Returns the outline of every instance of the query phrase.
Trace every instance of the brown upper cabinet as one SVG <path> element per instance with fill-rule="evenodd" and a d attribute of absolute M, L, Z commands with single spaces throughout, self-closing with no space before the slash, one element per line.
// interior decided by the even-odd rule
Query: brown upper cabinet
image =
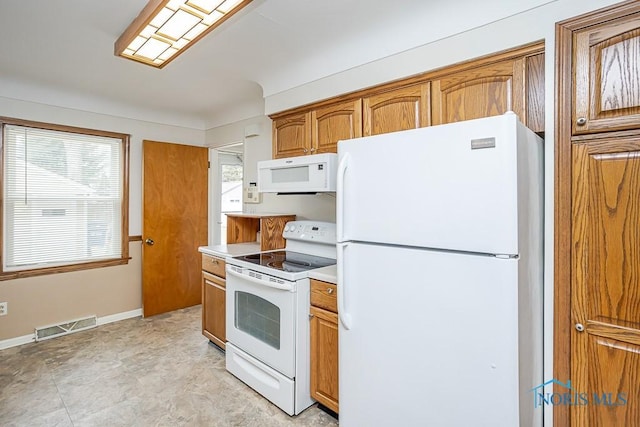
<path fill-rule="evenodd" d="M 523 123 L 536 132 L 544 132 L 544 44 L 540 42 L 401 80 L 381 85 L 273 115 L 273 158 L 286 157 L 337 151 L 337 142 L 341 140 L 418 128 L 428 126 L 502 114 L 508 111 L 514 111 Z"/>
<path fill-rule="evenodd" d="M 574 96 L 572 122 L 573 134 L 583 134 L 637 128 L 640 121 L 640 54 L 640 20 L 637 14 L 625 17 L 614 25 L 604 22 L 574 33 L 574 44 L 573 59 L 576 90 Z"/>
<path fill-rule="evenodd" d="M 273 158 L 298 156 L 303 155 L 310 154 L 311 142 L 311 113 L 308 112 L 304 113 L 300 113 L 273 120 L 273 131 L 272 140 L 273 146 Z"/>
<path fill-rule="evenodd" d="M 337 152 L 337 141 L 344 139 L 349 139 L 362 136 L 362 103 L 360 98 L 356 100 L 345 101 L 314 109 L 308 112 L 289 115 L 273 120 L 273 158 L 287 157 L 314 154 Z"/>
<path fill-rule="evenodd" d="M 362 103 L 360 99 L 347 101 L 315 109 L 311 113 L 311 146 L 310 150 L 311 154 L 337 152 L 337 144 L 339 140 L 356 138 L 362 136 Z"/>
<path fill-rule="evenodd" d="M 363 99 L 364 113 L 364 136 L 374 135 L 424 127 L 429 125 L 429 82 L 401 88 L 369 96 Z"/>
<path fill-rule="evenodd" d="M 525 108 L 525 87 L 524 82 L 526 61 L 523 57 L 504 61 L 455 73 L 433 81 L 432 86 L 432 124 L 436 125 L 491 116 L 500 115 L 508 111 L 514 111 L 522 121 L 526 121 Z"/>

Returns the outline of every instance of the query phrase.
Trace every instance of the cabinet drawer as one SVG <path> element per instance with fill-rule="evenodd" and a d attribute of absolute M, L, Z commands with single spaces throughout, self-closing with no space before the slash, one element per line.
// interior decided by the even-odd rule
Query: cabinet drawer
<path fill-rule="evenodd" d="M 202 270 L 206 271 L 217 276 L 224 278 L 226 277 L 225 268 L 226 264 L 223 259 L 212 256 L 203 253 L 202 258 Z"/>
<path fill-rule="evenodd" d="M 311 279 L 311 293 L 310 297 L 311 305 L 323 308 L 332 312 L 337 313 L 337 286 L 330 283 Z"/>

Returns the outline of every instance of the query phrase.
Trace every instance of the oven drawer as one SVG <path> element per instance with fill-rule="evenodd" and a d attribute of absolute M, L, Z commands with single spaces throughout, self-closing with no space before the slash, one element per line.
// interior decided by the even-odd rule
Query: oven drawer
<path fill-rule="evenodd" d="M 294 381 L 288 378 L 256 359 L 241 350 L 230 343 L 227 343 L 226 350 L 226 369 L 235 376 L 244 382 L 279 407 L 289 415 L 295 415 L 294 401 L 295 387 Z"/>
<path fill-rule="evenodd" d="M 310 299 L 311 305 L 323 308 L 330 311 L 337 313 L 337 285 L 312 279 L 310 280 L 311 292 Z"/>
<path fill-rule="evenodd" d="M 226 266 L 225 260 L 220 258 L 205 254 L 202 254 L 202 270 L 206 271 L 219 277 L 226 278 L 225 264 Z"/>

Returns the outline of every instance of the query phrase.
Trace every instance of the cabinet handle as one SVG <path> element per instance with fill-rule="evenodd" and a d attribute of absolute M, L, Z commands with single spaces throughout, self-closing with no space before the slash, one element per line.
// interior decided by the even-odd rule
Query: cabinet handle
<path fill-rule="evenodd" d="M 332 294 L 334 290 L 331 288 L 327 288 L 327 292 L 328 294 Z"/>
<path fill-rule="evenodd" d="M 314 317 L 314 314 L 310 314 L 308 315 L 310 320 Z"/>
<path fill-rule="evenodd" d="M 585 329 L 584 325 L 580 323 L 577 323 L 575 326 L 576 330 L 579 332 L 583 332 Z"/>
<path fill-rule="evenodd" d="M 308 152 L 308 149 L 307 148 L 303 148 L 303 152 L 306 153 Z"/>
<path fill-rule="evenodd" d="M 310 151 L 312 152 L 316 151 L 316 148 L 311 148 Z"/>
<path fill-rule="evenodd" d="M 577 125 L 582 126 L 586 124 L 587 123 L 587 119 L 583 117 L 581 117 L 576 120 Z"/>

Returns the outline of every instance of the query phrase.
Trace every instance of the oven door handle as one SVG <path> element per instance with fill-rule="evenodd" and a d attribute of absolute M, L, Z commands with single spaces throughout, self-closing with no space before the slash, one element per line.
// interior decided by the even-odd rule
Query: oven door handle
<path fill-rule="evenodd" d="M 267 281 L 252 277 L 235 271 L 229 266 L 227 266 L 226 269 L 227 274 L 231 275 L 243 280 L 259 285 L 287 291 L 293 291 L 293 285 L 289 284 L 280 284 L 275 282 Z"/>

